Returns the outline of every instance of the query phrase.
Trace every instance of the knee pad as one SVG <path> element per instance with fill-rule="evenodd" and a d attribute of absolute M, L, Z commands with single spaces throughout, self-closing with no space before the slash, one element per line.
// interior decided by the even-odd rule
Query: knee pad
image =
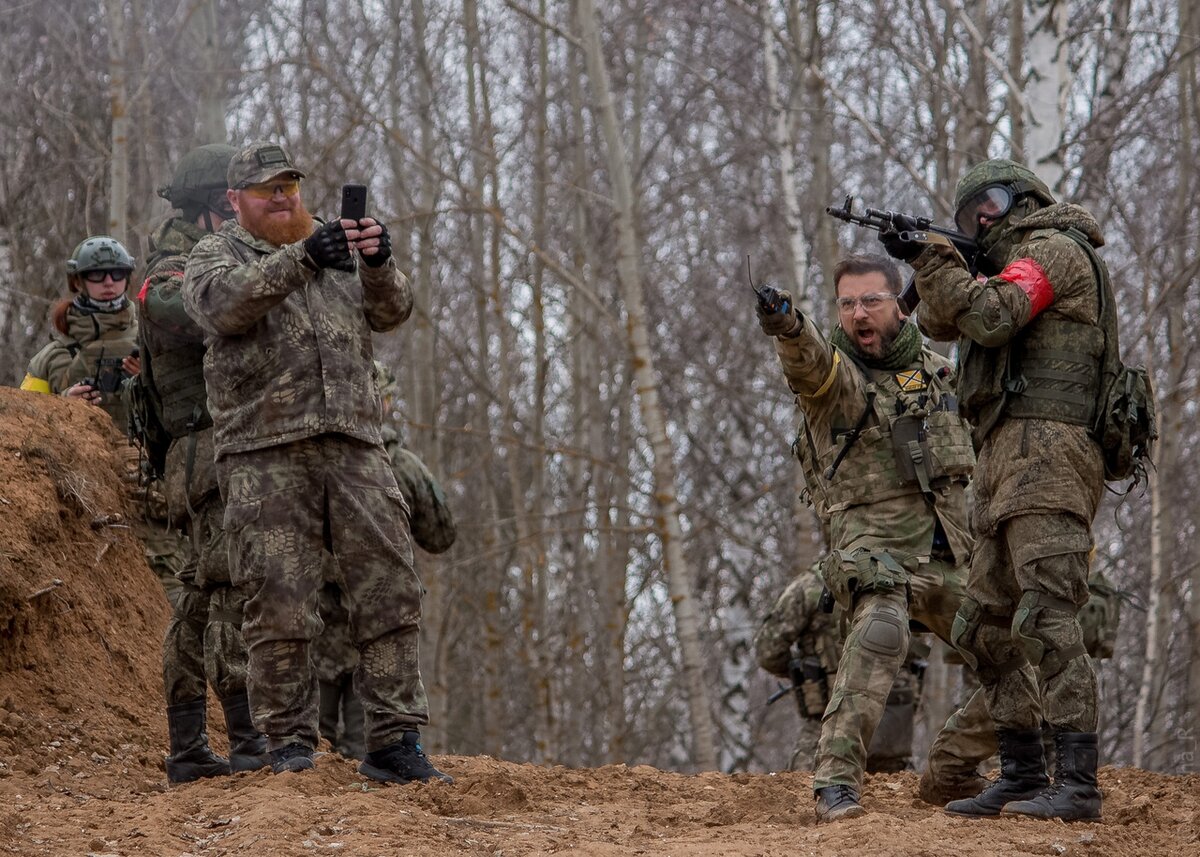
<path fill-rule="evenodd" d="M 982 620 L 983 612 L 981 605 L 971 597 L 965 597 L 955 615 L 950 632 L 950 643 L 961 656 L 964 662 L 973 670 L 977 670 L 979 665 L 978 655 L 973 649 L 977 632 Z"/>
<path fill-rule="evenodd" d="M 1078 606 L 1069 601 L 1028 589 L 1022 596 L 1012 622 L 1012 638 L 1031 665 L 1040 670 L 1043 679 L 1052 677 L 1062 670 L 1069 661 L 1086 654 L 1076 617 Z"/>
<path fill-rule="evenodd" d="M 876 654 L 887 657 L 898 657 L 908 650 L 908 637 L 907 618 L 895 605 L 883 604 L 873 608 L 866 619 L 861 639 L 863 648 Z"/>

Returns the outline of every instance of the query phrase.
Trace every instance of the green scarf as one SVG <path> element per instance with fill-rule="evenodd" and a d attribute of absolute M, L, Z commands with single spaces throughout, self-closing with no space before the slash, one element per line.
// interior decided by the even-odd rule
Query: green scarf
<path fill-rule="evenodd" d="M 834 328 L 830 340 L 833 345 L 849 354 L 857 361 L 871 368 L 892 371 L 900 370 L 909 367 L 917 360 L 923 345 L 922 337 L 916 325 L 911 322 L 905 322 L 896 337 L 882 357 L 876 358 L 862 353 L 856 346 L 840 325 Z"/>

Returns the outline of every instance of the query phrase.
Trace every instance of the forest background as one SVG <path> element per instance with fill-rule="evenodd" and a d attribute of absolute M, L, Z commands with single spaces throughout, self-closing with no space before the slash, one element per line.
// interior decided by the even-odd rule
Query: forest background
<path fill-rule="evenodd" d="M 145 260 L 148 236 L 170 207 L 155 195 L 180 155 L 200 142 L 281 140 L 308 173 L 303 196 L 315 214 L 333 214 L 342 182 L 365 181 L 415 287 L 417 310 L 400 332 L 377 339 L 378 356 L 396 368 L 404 393 L 396 414 L 407 442 L 444 481 L 459 522 L 459 543 L 445 556 L 417 558 L 427 593 L 422 657 L 433 721 L 424 738 L 432 750 L 589 767 L 619 761 L 675 769 L 768 770 L 784 766 L 797 724 L 794 705 L 764 705 L 775 684 L 753 663 L 751 636 L 776 595 L 821 549 L 790 448 L 793 406 L 768 341 L 758 330 L 745 274 L 748 254 L 757 280 L 789 289 L 824 326 L 833 322 L 829 273 L 840 252 L 879 249 L 871 234 L 840 225 L 822 210 L 847 194 L 950 224 L 955 180 L 984 157 L 1013 157 L 1032 165 L 1061 198 L 1090 207 L 1105 231 L 1127 362 L 1147 365 L 1157 386 L 1161 438 L 1148 485 L 1123 498 L 1110 495 L 1096 521 L 1097 564 L 1126 594 L 1116 658 L 1101 663 L 1103 760 L 1174 772 L 1196 771 L 1200 735 L 1200 541 L 1197 537 L 1197 266 L 1200 3 L 1195 0 L 859 0 L 613 0 L 385 0 L 335 5 L 305 0 L 4 0 L 0 61 L 0 382 L 16 384 L 47 335 L 47 308 L 65 292 L 63 263 L 83 236 L 109 232 Z M 938 727 L 959 695 L 959 677 L 936 649 L 929 670 L 920 734 Z"/>

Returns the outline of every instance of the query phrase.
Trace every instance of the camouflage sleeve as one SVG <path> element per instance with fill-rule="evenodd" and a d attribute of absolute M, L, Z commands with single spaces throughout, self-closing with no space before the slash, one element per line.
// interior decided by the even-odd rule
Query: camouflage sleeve
<path fill-rule="evenodd" d="M 816 614 L 820 593 L 819 579 L 810 574 L 804 574 L 793 580 L 779 597 L 756 634 L 754 641 L 756 660 L 764 670 L 781 677 L 787 677 L 792 644 L 810 630 L 813 618 Z"/>
<path fill-rule="evenodd" d="M 773 337 L 777 354 L 789 386 L 793 393 L 807 397 L 816 397 L 827 391 L 835 376 L 840 360 L 832 346 L 807 316 L 801 316 L 804 325 L 797 335 L 789 338 Z"/>
<path fill-rule="evenodd" d="M 1094 302 L 1090 299 L 1097 289 L 1090 261 L 1083 250 L 1072 239 L 1061 233 L 1052 233 L 1021 244 L 1020 254 L 997 275 L 979 283 L 954 260 L 942 255 L 918 257 L 917 289 L 922 298 L 941 321 L 952 319 L 960 334 L 988 348 L 1006 345 L 1030 322 L 1052 305 L 1062 311 L 1064 305 L 1081 304 L 1076 314 L 1074 307 L 1066 313 L 1095 318 Z"/>
<path fill-rule="evenodd" d="M 444 493 L 436 479 L 420 459 L 407 449 L 398 446 L 392 453 L 392 466 L 398 485 L 408 504 L 411 514 L 411 529 L 414 540 L 418 546 L 432 554 L 442 553 L 449 549 L 456 540 L 456 526 Z"/>
<path fill-rule="evenodd" d="M 67 375 L 72 362 L 72 357 L 68 348 L 57 340 L 53 340 L 41 349 L 30 361 L 27 371 L 27 377 L 45 382 L 51 394 L 61 394 L 70 386 Z"/>
<path fill-rule="evenodd" d="M 373 331 L 382 332 L 393 329 L 409 318 L 413 307 L 413 298 L 411 286 L 407 277 L 401 272 L 392 257 L 384 266 L 375 269 L 361 263 L 358 267 L 364 291 L 365 318 Z"/>
<path fill-rule="evenodd" d="M 915 313 L 915 320 L 921 332 L 930 339 L 941 342 L 954 341 L 961 335 L 955 320 L 957 307 L 957 301 L 925 300 L 921 289 L 922 281 L 919 275 L 916 281 L 922 301 Z M 911 263 L 917 272 L 927 267 L 948 265 L 950 270 L 943 274 L 951 280 L 948 291 L 952 296 L 959 290 L 968 289 L 973 281 L 968 273 L 955 263 L 952 252 L 937 245 L 930 245 Z M 965 279 L 957 276 L 953 272 L 955 268 L 967 275 Z"/>
<path fill-rule="evenodd" d="M 182 295 L 182 288 L 187 257 L 180 255 L 165 258 L 155 263 L 148 273 L 138 297 L 142 320 L 170 332 L 175 337 L 183 341 L 199 343 L 203 342 L 203 332 L 186 312 Z"/>
<path fill-rule="evenodd" d="M 218 336 L 231 336 L 244 333 L 295 290 L 314 280 L 317 274 L 303 263 L 305 252 L 302 242 L 285 245 L 277 251 L 244 264 L 224 237 L 219 233 L 201 238 L 188 258 L 182 292 L 185 309 L 190 317 L 207 333 Z"/>

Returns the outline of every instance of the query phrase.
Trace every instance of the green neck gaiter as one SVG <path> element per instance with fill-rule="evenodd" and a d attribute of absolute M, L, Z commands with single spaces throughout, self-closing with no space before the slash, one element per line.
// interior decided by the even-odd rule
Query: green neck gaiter
<path fill-rule="evenodd" d="M 855 345 L 840 325 L 835 327 L 830 338 L 832 344 L 851 355 L 858 361 L 870 368 L 891 371 L 895 371 L 906 368 L 916 361 L 921 351 L 923 341 L 919 331 L 913 322 L 904 322 L 900 331 L 886 352 L 879 359 L 862 353 Z"/>

